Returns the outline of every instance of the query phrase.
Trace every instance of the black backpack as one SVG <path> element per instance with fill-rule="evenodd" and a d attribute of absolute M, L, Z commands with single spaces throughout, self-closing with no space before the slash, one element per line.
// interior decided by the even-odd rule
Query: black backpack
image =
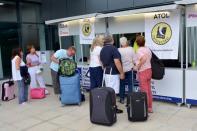
<path fill-rule="evenodd" d="M 159 80 L 163 79 L 163 78 L 165 74 L 165 67 L 162 61 L 151 51 L 152 53 L 151 63 L 152 69 L 152 79 Z"/>

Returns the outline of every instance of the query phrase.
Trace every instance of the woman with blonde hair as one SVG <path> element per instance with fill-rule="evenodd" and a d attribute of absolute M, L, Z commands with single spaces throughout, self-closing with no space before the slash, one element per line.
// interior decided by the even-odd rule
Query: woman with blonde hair
<path fill-rule="evenodd" d="M 90 89 L 91 89 L 102 86 L 103 73 L 102 66 L 100 59 L 100 53 L 103 46 L 103 39 L 100 37 L 96 37 L 93 41 L 92 46 L 91 44 L 90 55 Z"/>

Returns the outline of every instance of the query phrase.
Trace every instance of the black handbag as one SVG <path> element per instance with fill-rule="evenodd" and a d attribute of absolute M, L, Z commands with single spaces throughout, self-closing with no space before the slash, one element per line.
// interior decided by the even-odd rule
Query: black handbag
<path fill-rule="evenodd" d="M 163 79 L 163 78 L 165 74 L 165 67 L 162 61 L 152 52 L 151 64 L 152 72 L 152 79 L 159 80 Z"/>
<path fill-rule="evenodd" d="M 28 71 L 28 67 L 26 66 L 20 66 L 20 73 L 22 77 L 27 76 L 29 74 Z"/>
<path fill-rule="evenodd" d="M 24 81 L 24 82 L 25 85 L 29 85 L 30 83 L 30 76 L 28 72 L 28 67 L 26 66 L 20 66 L 20 73 Z"/>

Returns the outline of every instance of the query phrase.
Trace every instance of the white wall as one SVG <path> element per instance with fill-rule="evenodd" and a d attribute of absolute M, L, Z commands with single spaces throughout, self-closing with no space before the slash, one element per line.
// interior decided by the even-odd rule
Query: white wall
<path fill-rule="evenodd" d="M 68 22 L 69 26 L 69 33 L 71 36 L 74 35 L 79 35 L 80 29 L 80 24 L 79 20 L 76 20 Z M 105 33 L 106 32 L 105 19 L 95 19 L 95 33 L 97 34 L 101 33 Z"/>
<path fill-rule="evenodd" d="M 136 15 L 127 16 L 115 17 L 109 18 L 109 32 L 112 34 L 122 34 L 129 33 L 144 32 L 145 30 L 145 19 L 143 14 L 138 14 L 140 15 L 134 14 Z"/>

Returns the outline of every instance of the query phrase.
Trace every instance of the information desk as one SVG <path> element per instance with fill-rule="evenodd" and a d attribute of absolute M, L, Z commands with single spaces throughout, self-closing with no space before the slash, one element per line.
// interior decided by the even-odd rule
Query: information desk
<path fill-rule="evenodd" d="M 161 80 L 152 80 L 151 83 L 153 96 L 154 100 L 169 102 L 178 104 L 179 106 L 183 103 L 184 103 L 184 96 L 183 76 L 183 70 L 176 68 L 166 68 L 165 71 L 165 75 L 163 79 Z M 78 65 L 78 70 L 80 71 L 81 77 L 81 86 L 85 89 L 90 89 L 90 78 L 89 69 L 88 65 Z M 195 95 L 197 92 L 193 92 L 192 96 L 193 95 L 196 96 L 196 103 L 197 105 L 197 95 Z M 197 70 L 195 70 L 196 72 L 194 77 L 192 78 L 197 78 Z M 194 86 L 190 86 L 194 88 L 196 87 Z M 191 78 L 188 80 L 192 80 Z M 189 83 L 191 83 L 190 81 Z M 194 83 L 193 85 L 195 85 Z M 192 94 L 192 91 L 191 92 Z"/>
<path fill-rule="evenodd" d="M 156 100 L 169 102 L 173 103 L 177 103 L 180 106 L 183 102 L 184 104 L 184 100 L 183 93 L 184 95 L 183 76 L 183 70 L 182 70 L 178 68 L 165 68 L 165 75 L 163 79 L 161 80 L 152 80 L 151 82 L 153 97 Z"/>

